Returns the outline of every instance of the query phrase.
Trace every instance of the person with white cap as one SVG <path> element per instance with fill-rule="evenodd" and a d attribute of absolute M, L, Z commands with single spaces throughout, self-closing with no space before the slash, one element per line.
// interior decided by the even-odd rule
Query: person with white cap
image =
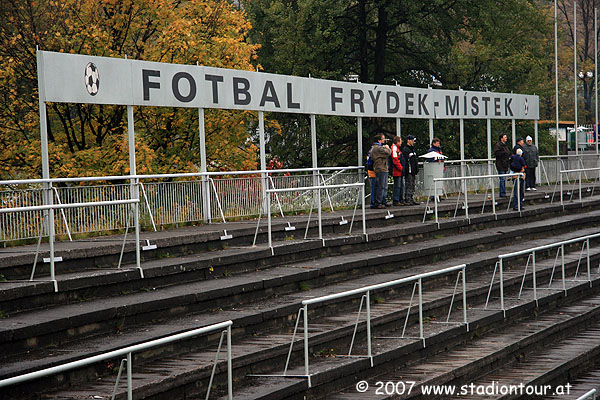
<path fill-rule="evenodd" d="M 512 208 L 514 211 L 523 210 L 524 192 L 524 183 L 521 177 L 515 179 L 513 190 L 513 197 L 511 203 Z M 525 172 L 527 168 L 525 160 L 522 156 L 524 152 L 521 148 L 517 148 L 514 154 L 510 156 L 510 170 L 514 173 L 521 173 Z"/>
<path fill-rule="evenodd" d="M 525 145 L 523 146 L 524 150 L 524 154 L 523 156 L 527 164 L 525 184 L 527 191 L 536 191 L 536 168 L 539 163 L 539 152 L 536 146 L 532 142 L 532 137 L 527 135 Z"/>

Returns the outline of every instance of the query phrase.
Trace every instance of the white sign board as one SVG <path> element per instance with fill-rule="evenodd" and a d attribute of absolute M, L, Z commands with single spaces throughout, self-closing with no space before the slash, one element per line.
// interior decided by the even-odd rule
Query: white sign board
<path fill-rule="evenodd" d="M 40 97 L 43 102 L 58 102 L 153 106 L 235 109 L 261 111 L 363 117 L 442 119 L 506 119 L 537 120 L 539 116 L 539 96 L 530 95 L 454 90 L 442 90 L 334 81 L 229 69 L 152 62 L 39 51 L 38 60 Z"/>
<path fill-rule="evenodd" d="M 566 128 L 559 128 L 558 131 L 559 134 L 558 139 L 560 141 L 566 141 Z M 549 134 L 554 137 L 556 137 L 556 128 L 549 128 Z"/>

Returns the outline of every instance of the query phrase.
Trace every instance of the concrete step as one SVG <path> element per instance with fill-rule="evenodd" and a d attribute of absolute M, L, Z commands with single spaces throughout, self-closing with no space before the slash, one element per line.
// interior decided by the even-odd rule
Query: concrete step
<path fill-rule="evenodd" d="M 322 257 L 363 251 L 375 248 L 382 248 L 413 241 L 472 231 L 484 227 L 503 226 L 509 223 L 526 224 L 555 216 L 563 211 L 560 206 L 547 207 L 538 205 L 527 211 L 527 216 L 519 219 L 516 213 L 501 214 L 498 221 L 489 215 L 471 217 L 471 225 L 465 220 L 443 222 L 439 230 L 433 224 L 405 223 L 400 226 L 376 228 L 371 229 L 368 243 L 363 236 L 326 236 L 323 247 L 320 241 L 289 240 L 275 243 L 273 256 L 270 250 L 264 246 L 254 247 L 231 247 L 215 252 L 163 258 L 143 263 L 145 279 L 141 278 L 139 271 L 131 265 L 126 265 L 121 269 L 80 269 L 76 272 L 64 273 L 57 276 L 59 293 L 55 293 L 52 282 L 30 281 L 11 281 L 0 283 L 0 309 L 6 314 L 22 310 L 29 310 L 54 304 L 77 303 L 97 298 L 106 297 L 178 284 L 182 281 L 206 280 L 284 264 L 300 260 L 308 260 Z M 585 208 L 575 208 L 579 212 L 600 204 L 599 200 L 589 200 Z"/>
<path fill-rule="evenodd" d="M 65 253 L 57 252 L 65 261 L 56 265 L 70 266 L 68 270 L 57 274 L 59 293 L 54 293 L 54 285 L 48 281 L 8 281 L 0 284 L 0 308 L 5 314 L 21 310 L 28 310 L 51 305 L 113 296 L 122 293 L 177 284 L 183 280 L 190 281 L 212 279 L 216 276 L 225 276 L 283 264 L 296 260 L 308 260 L 325 256 L 360 251 L 455 233 L 468 232 L 482 224 L 502 226 L 508 224 L 525 223 L 554 216 L 563 211 L 561 206 L 535 206 L 521 217 L 514 213 L 501 214 L 498 221 L 490 215 L 471 216 L 471 221 L 457 220 L 443 222 L 439 229 L 433 223 L 409 222 L 404 221 L 390 222 L 379 216 L 387 224 L 378 228 L 371 228 L 368 244 L 362 235 L 352 236 L 326 233 L 324 243 L 319 240 L 306 240 L 293 239 L 275 242 L 274 255 L 263 245 L 258 247 L 236 246 L 232 243 L 219 243 L 219 250 L 189 254 L 194 251 L 199 251 L 197 244 L 216 239 L 215 232 L 194 233 L 186 238 L 185 233 L 190 230 L 178 231 L 174 238 L 157 238 L 151 241 L 160 247 L 142 263 L 144 280 L 134 264 L 125 263 L 120 270 L 115 266 L 100 262 L 95 258 L 118 256 L 118 252 L 112 254 L 109 246 L 94 247 L 91 242 L 85 242 L 81 248 L 76 246 L 82 243 L 68 243 L 74 249 Z M 230 230 L 236 238 L 241 234 L 251 234 L 251 229 L 241 228 L 237 231 Z M 589 199 L 584 210 L 600 203 L 600 199 Z M 12 258 L 0 257 L 0 265 L 6 265 Z M 579 213 L 583 208 L 574 208 Z M 112 251 L 117 251 L 121 248 L 117 246 Z"/>
<path fill-rule="evenodd" d="M 263 358 L 268 355 L 272 359 L 277 359 L 282 363 L 289 345 L 290 335 L 287 330 L 283 336 L 281 333 L 271 334 L 264 336 L 259 335 L 254 337 L 254 343 L 245 342 L 237 347 L 241 352 L 248 352 L 245 356 L 237 355 L 251 364 L 248 366 L 238 365 L 238 370 L 243 371 L 259 372 L 266 367 L 256 358 Z M 351 333 L 353 320 L 356 317 L 350 314 L 345 321 L 346 326 L 342 328 L 333 329 L 341 323 L 339 317 L 331 317 L 333 321 L 320 320 L 316 326 L 312 327 L 311 342 L 313 346 L 323 345 L 330 346 L 338 340 L 343 340 L 345 346 L 347 346 L 348 334 Z M 379 325 L 384 324 L 385 320 L 392 321 L 396 326 L 401 318 L 400 308 L 406 313 L 407 298 L 397 303 L 389 302 L 386 300 L 380 308 L 381 315 L 377 314 L 376 307 L 373 308 L 375 321 L 379 321 Z M 484 297 L 487 292 L 487 285 L 489 281 L 489 277 L 482 278 L 479 282 L 469 277 L 469 284 L 478 287 L 476 288 L 469 287 L 470 293 L 474 291 L 479 292 L 478 297 Z M 492 311 L 479 312 L 483 315 L 481 323 L 486 324 L 482 321 L 490 320 L 489 314 L 498 314 Z M 408 348 L 418 352 L 419 348 L 419 341 L 412 341 Z M 515 273 L 513 285 L 519 286 L 522 272 Z M 436 293 L 432 293 L 430 298 L 425 299 L 428 303 L 435 304 Z M 451 294 L 445 289 L 442 295 L 445 299 L 444 301 L 449 302 Z M 207 360 L 214 356 L 214 353 L 203 357 Z M 228 313 L 221 313 L 222 318 L 227 319 Z M 454 331 L 460 332 L 461 328 L 454 328 Z M 267 364 L 272 365 L 274 360 L 270 360 Z M 178 374 L 174 370 L 168 374 Z M 507 285 L 507 293 L 510 292 L 509 285 Z M 238 351 L 234 345 L 234 354 Z M 240 359 L 238 358 L 234 365 L 238 364 Z M 439 308 L 440 304 L 431 306 Z M 152 390 L 148 388 L 140 391 Z M 84 392 L 89 393 L 86 388 Z M 173 362 L 175 366 L 178 363 Z M 549 264 L 546 268 L 550 268 Z M 288 388 L 284 390 L 292 390 Z M 439 296 L 441 292 L 437 294 Z"/>
<path fill-rule="evenodd" d="M 497 387 L 494 393 L 489 395 L 484 394 L 476 397 L 482 399 L 504 399 L 533 398 L 532 394 L 546 398 L 556 395 L 573 398 L 564 380 L 567 375 L 580 373 L 600 358 L 600 323 L 595 319 L 589 319 L 587 328 L 577 331 L 570 332 L 569 336 L 544 348 L 538 348 L 531 352 L 524 351 L 515 359 L 492 372 L 473 381 L 474 387 Z M 500 389 L 522 384 L 524 389 L 515 389 L 512 394 L 508 389 L 500 390 Z"/>
<path fill-rule="evenodd" d="M 556 308 L 558 302 L 566 299 L 556 293 L 546 292 L 544 298 L 539 300 L 539 308 L 535 308 L 532 293 L 525 293 L 521 300 L 516 299 L 521 277 L 513 272 L 512 282 L 516 291 L 508 301 L 509 310 L 505 321 L 499 314 L 492 315 L 481 309 L 481 303 L 473 303 L 473 297 L 469 298 L 470 332 L 463 331 L 457 334 L 461 327 L 444 329 L 442 324 L 429 324 L 426 329 L 427 348 L 423 349 L 419 341 L 409 343 L 405 340 L 378 340 L 376 336 L 383 336 L 375 329 L 373 345 L 378 354 L 375 359 L 380 358 L 380 362 L 375 361 L 375 368 L 371 368 L 365 361 L 348 361 L 342 366 L 319 366 L 318 361 L 311 361 L 312 387 L 309 393 L 314 398 L 358 398 L 362 396 L 368 398 L 380 398 L 381 394 L 375 396 L 376 381 L 399 380 L 418 382 L 417 377 L 431 379 L 435 382 L 451 379 L 460 374 L 449 367 L 444 352 L 453 347 L 481 337 L 486 338 L 495 329 L 501 333 L 520 335 L 523 328 L 538 323 L 525 321 L 520 326 L 506 325 L 511 321 L 519 320 L 526 316 L 535 320 L 541 310 Z M 478 359 L 482 354 L 475 349 L 467 346 L 468 351 L 472 351 L 469 356 L 457 357 L 455 361 L 465 363 L 462 372 L 468 371 L 478 373 L 480 369 L 495 362 L 504 354 L 518 349 L 503 342 L 495 348 L 496 353 L 490 352 L 485 359 Z M 591 314 L 582 316 L 582 308 L 577 299 L 571 298 L 569 302 L 574 303 L 571 315 L 577 323 L 586 324 L 592 314 L 597 318 L 600 312 L 597 308 L 598 299 L 590 305 Z M 557 329 L 556 320 L 549 319 L 546 324 L 551 344 Z M 364 379 L 370 384 L 371 393 L 357 393 L 356 384 Z M 418 360 L 425 356 L 431 358 L 431 369 L 419 369 Z M 589 285 L 578 282 L 570 282 L 571 290 L 590 290 Z M 415 361 L 416 375 L 409 378 L 402 374 L 411 372 L 405 364 Z M 264 398 L 251 395 L 244 389 L 236 393 L 236 398 Z M 559 333 L 566 335 L 571 333 L 574 325 L 566 325 Z M 535 336 L 528 339 L 531 344 L 535 345 L 541 336 Z M 289 374 L 302 374 L 302 368 L 294 368 Z M 558 318 L 567 313 L 563 310 L 553 314 Z M 410 350 L 398 350 L 403 346 L 407 347 L 411 345 L 417 345 Z M 529 314 L 518 314 L 529 305 Z M 248 384 L 248 391 L 252 392 L 255 385 Z M 272 389 L 266 388 L 263 393 L 268 399 L 267 393 Z M 337 397 L 333 397 L 332 391 L 341 394 Z M 384 373 L 383 371 L 395 370 L 399 372 Z M 493 335 L 489 343 L 496 343 Z M 439 375 L 432 369 L 438 367 Z M 344 388 L 351 381 L 353 386 Z M 598 288 L 592 290 L 597 296 Z M 454 336 L 449 332 L 455 329 Z M 420 393 L 415 387 L 414 393 Z M 424 315 L 431 315 L 428 310 Z M 418 333 L 413 330 L 412 335 Z M 471 360 L 476 364 L 469 364 Z"/>
<path fill-rule="evenodd" d="M 0 342 L 10 349 L 5 355 L 38 349 L 47 346 L 60 346 L 78 338 L 117 331 L 151 321 L 172 319 L 182 315 L 241 304 L 283 294 L 345 280 L 356 276 L 402 269 L 425 262 L 442 260 L 464 254 L 471 254 L 486 248 L 495 248 L 525 236 L 531 239 L 598 224 L 600 220 L 600 211 L 561 217 L 548 221 L 533 222 L 524 227 L 508 227 L 501 230 L 489 229 L 399 246 L 334 257 L 326 257 L 310 263 L 302 262 L 269 270 L 207 281 L 198 281 L 138 292 L 103 299 L 56 306 L 7 316 L 0 328 Z"/>
<path fill-rule="evenodd" d="M 420 399 L 431 398 L 435 393 L 447 398 L 483 398 L 482 393 L 501 378 L 502 384 L 519 385 L 523 374 L 508 372 L 507 364 L 521 364 L 533 354 L 538 352 L 555 354 L 558 345 L 578 331 L 588 331 L 600 323 L 600 296 L 596 295 L 566 306 L 541 313 L 534 318 L 516 322 L 495 331 L 488 332 L 482 337 L 475 337 L 465 344 L 444 352 L 430 356 L 426 359 L 404 365 L 399 362 L 398 368 L 367 381 L 370 389 L 364 392 L 359 392 L 355 384 L 334 395 L 328 394 L 327 399 L 350 399 L 369 396 L 387 399 Z M 536 357 L 539 364 L 529 364 L 530 368 L 539 370 L 548 366 L 548 358 Z M 565 357 L 577 357 L 573 352 L 563 351 Z M 475 379 L 486 371 L 492 371 L 482 379 Z M 450 396 L 452 392 L 461 393 L 459 397 Z"/>
<path fill-rule="evenodd" d="M 570 398 L 576 399 L 587 393 L 592 389 L 596 389 L 597 393 L 597 398 L 600 391 L 600 358 L 596 358 L 595 360 L 590 360 L 590 365 L 583 371 L 579 371 L 576 373 L 569 371 L 567 379 L 562 378 L 555 381 L 554 386 L 561 385 L 567 389 Z M 556 394 L 545 397 L 550 400 L 564 399 L 566 396 L 563 394 Z"/>

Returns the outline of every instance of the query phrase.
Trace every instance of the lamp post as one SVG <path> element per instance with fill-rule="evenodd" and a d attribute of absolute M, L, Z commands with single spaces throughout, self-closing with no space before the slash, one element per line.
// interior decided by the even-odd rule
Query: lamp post
<path fill-rule="evenodd" d="M 593 71 L 579 71 L 577 76 L 582 82 L 584 96 L 585 110 L 590 111 L 591 109 L 591 92 L 593 91 L 592 86 L 593 82 L 592 80 L 595 75 Z M 579 148 L 580 143 L 579 138 L 579 127 L 575 125 L 575 145 L 578 152 Z M 587 137 L 584 138 L 586 145 L 588 142 Z"/>

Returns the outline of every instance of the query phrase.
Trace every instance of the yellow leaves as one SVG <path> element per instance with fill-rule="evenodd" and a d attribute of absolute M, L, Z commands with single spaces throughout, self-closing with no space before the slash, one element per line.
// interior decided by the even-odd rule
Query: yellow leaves
<path fill-rule="evenodd" d="M 8 142 L 3 152 L 9 160 L 0 165 L 0 171 L 13 171 L 17 168 L 28 176 L 38 176 L 40 168 L 39 120 L 37 106 L 35 59 L 35 44 L 42 44 L 43 50 L 118 57 L 128 54 L 131 58 L 187 64 L 197 64 L 254 71 L 253 63 L 258 59 L 256 52 L 259 46 L 247 42 L 246 35 L 251 27 L 243 11 L 239 10 L 230 2 L 219 0 L 114 0 L 48 0 L 34 4 L 31 15 L 24 9 L 7 16 L 6 21 L 14 25 L 12 32 L 24 32 L 0 38 L 0 54 L 19 54 L 13 58 L 0 58 L 0 97 L 0 113 L 0 125 L 9 129 L 1 132 Z M 85 110 L 91 121 L 83 124 L 84 138 L 81 137 L 82 123 L 74 107 L 62 113 L 71 116 L 73 125 L 69 132 L 70 142 L 57 112 L 49 107 L 50 126 L 55 142 L 50 144 L 52 176 L 116 175 L 128 173 L 129 167 L 125 117 L 116 107 L 106 106 L 102 108 L 95 106 Z M 198 170 L 198 153 L 197 112 L 183 109 L 136 109 L 136 152 L 138 173 L 150 173 Z M 251 113 L 222 110 L 207 112 L 206 118 L 208 158 L 224 169 L 255 169 L 257 149 L 248 140 L 249 130 L 256 116 Z M 92 131 L 102 130 L 109 120 L 113 124 L 108 133 L 99 140 Z M 26 71 L 25 79 L 14 71 Z M 29 48 L 22 51 L 23 42 Z"/>

